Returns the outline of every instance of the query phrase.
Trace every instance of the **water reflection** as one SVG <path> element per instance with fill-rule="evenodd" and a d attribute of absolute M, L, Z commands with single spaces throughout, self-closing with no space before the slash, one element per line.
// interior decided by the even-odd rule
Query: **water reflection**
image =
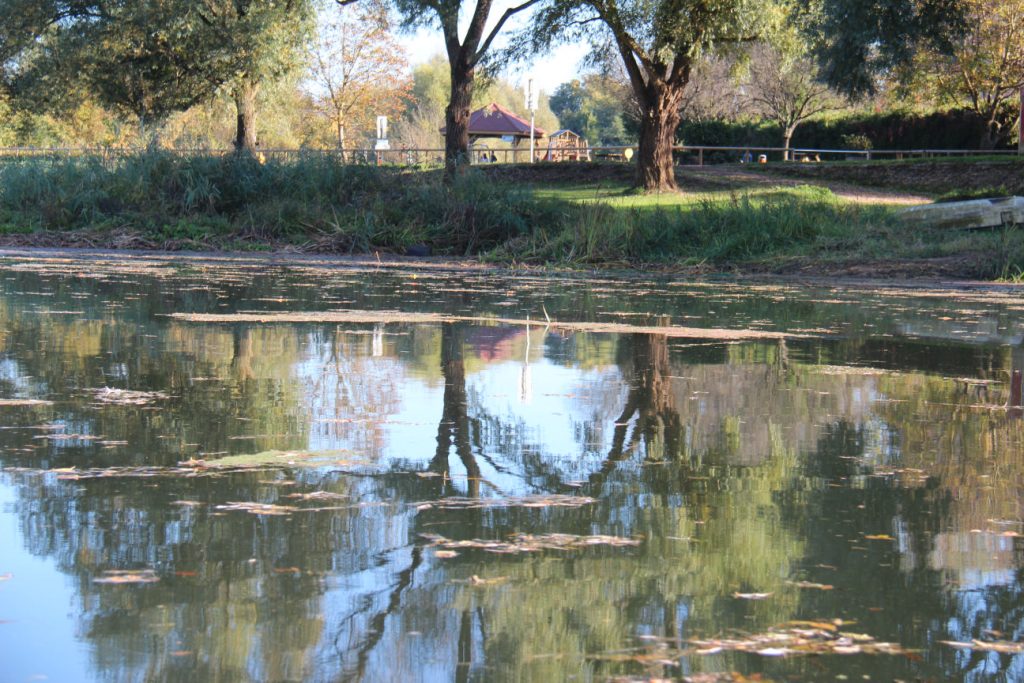
<path fill-rule="evenodd" d="M 65 620 L 69 600 L 74 628 L 55 642 L 0 645 L 12 681 L 47 673 L 52 653 L 84 643 L 90 661 L 77 678 L 103 680 L 556 680 L 728 673 L 808 680 L 848 677 L 1013 679 L 1023 676 L 1021 655 L 952 649 L 939 641 L 1018 640 L 1021 634 L 1022 437 L 1015 300 L 960 300 L 953 318 L 946 300 L 923 293 L 834 291 L 633 283 L 646 297 L 616 295 L 616 283 L 556 284 L 538 277 L 501 281 L 473 275 L 419 277 L 342 271 L 319 273 L 315 291 L 304 269 L 281 269 L 261 280 L 245 267 L 99 266 L 87 276 L 40 262 L 15 264 L 0 272 L 0 459 L 15 538 L 4 537 L 0 576 L 25 553 L 43 559 L 69 580 L 46 586 L 64 605 L 22 591 L 19 574 L 0 582 L 0 618 Z M 796 331 L 796 337 L 739 343 L 644 334 L 567 333 L 553 328 L 441 321 L 422 324 L 203 324 L 166 318 L 168 312 L 367 308 L 527 316 L 541 303 L 554 318 L 631 319 L 650 327 L 688 322 Z M 734 653 L 678 654 L 691 638 L 758 632 L 791 620 L 854 622 L 847 628 L 900 644 L 916 654 L 776 658 Z M 643 539 L 640 546 L 497 554 L 473 546 L 442 553 L 431 539 L 482 541 L 551 533 Z M 194 464 L 245 455 L 268 459 L 281 450 L 297 453 L 274 467 L 220 470 Z M 154 569 L 156 584 L 96 584 L 107 570 Z M 143 402 L 102 402 L 95 391 L 106 387 L 158 394 Z M 118 476 L 81 477 L 110 467 L 174 467 L 174 475 L 117 469 Z M 594 502 L 568 508 L 545 503 L 553 494 L 591 497 Z M 330 452 L 333 466 L 304 467 L 304 451 Z M 264 503 L 259 515 L 224 505 Z M 654 646 L 670 654 L 646 658 Z"/>

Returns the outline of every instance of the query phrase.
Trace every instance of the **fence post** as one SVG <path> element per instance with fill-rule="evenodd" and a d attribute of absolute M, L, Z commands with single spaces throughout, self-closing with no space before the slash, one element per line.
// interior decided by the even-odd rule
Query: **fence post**
<path fill-rule="evenodd" d="M 701 148 L 698 148 L 698 166 L 703 166 L 704 164 L 704 150 L 701 146 Z"/>

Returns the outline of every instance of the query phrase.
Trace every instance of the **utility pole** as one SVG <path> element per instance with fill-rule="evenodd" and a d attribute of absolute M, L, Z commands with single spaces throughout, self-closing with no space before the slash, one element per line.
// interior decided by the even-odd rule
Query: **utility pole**
<path fill-rule="evenodd" d="M 533 78 L 528 78 L 526 88 L 526 106 L 530 113 L 530 163 L 534 163 L 535 159 L 535 112 L 537 108 L 537 94 L 534 89 L 533 84 Z"/>
<path fill-rule="evenodd" d="M 1024 85 L 1020 89 L 1020 116 L 1018 124 L 1018 155 L 1024 155 Z"/>

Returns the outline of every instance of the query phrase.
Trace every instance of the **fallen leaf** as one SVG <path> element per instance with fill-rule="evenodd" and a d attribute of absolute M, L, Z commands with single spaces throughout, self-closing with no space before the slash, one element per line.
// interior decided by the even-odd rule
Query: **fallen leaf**
<path fill-rule="evenodd" d="M 154 583 L 160 580 L 154 570 L 147 569 L 145 570 L 111 570 L 105 571 L 101 577 L 93 578 L 93 583 L 106 584 L 135 584 Z"/>
<path fill-rule="evenodd" d="M 987 641 L 973 640 L 969 642 L 947 641 L 940 641 L 941 643 L 955 648 L 997 652 L 1008 654 L 1024 652 L 1024 642 L 1006 641 Z"/>
<path fill-rule="evenodd" d="M 806 581 L 786 581 L 787 584 L 800 588 L 821 590 L 825 591 L 834 589 L 834 585 L 817 583 Z"/>

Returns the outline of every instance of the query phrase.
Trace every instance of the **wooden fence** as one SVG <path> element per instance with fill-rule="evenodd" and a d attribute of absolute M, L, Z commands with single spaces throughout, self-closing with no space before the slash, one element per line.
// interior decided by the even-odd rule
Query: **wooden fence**
<path fill-rule="evenodd" d="M 673 148 L 676 163 L 680 165 L 699 165 L 748 161 L 755 164 L 760 160 L 775 162 L 788 159 L 795 162 L 953 157 L 1000 155 L 1017 155 L 1017 150 L 967 150 L 933 149 L 891 150 L 816 149 L 800 148 L 681 145 Z M 444 149 L 387 149 L 386 150 L 358 149 L 342 151 L 335 149 L 263 149 L 258 152 L 259 158 L 285 161 L 314 157 L 329 157 L 353 164 L 412 166 L 440 165 L 443 161 Z M 111 163 L 138 153 L 138 148 L 88 147 L 50 148 L 19 147 L 0 149 L 0 162 L 47 159 L 56 160 L 79 157 L 87 157 Z M 599 147 L 561 148 L 553 151 L 556 159 L 577 153 L 582 160 L 628 162 L 637 149 L 629 146 L 603 146 Z M 472 164 L 529 162 L 530 154 L 527 149 L 494 149 L 475 147 L 469 152 Z M 230 149 L 165 149 L 161 151 L 184 156 L 224 156 L 234 152 Z M 539 146 L 534 154 L 537 161 L 547 161 L 549 149 Z"/>

